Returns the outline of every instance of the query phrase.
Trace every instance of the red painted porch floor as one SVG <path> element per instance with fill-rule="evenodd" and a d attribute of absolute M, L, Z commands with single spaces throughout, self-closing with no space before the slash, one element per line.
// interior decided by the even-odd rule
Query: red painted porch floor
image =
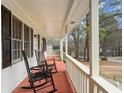
<path fill-rule="evenodd" d="M 70 80 L 69 80 L 67 75 L 65 63 L 61 61 L 57 60 L 56 62 L 58 73 L 54 73 L 53 76 L 54 81 L 56 89 L 57 89 L 57 91 L 53 93 L 76 93 L 74 90 L 74 89 L 71 84 Z M 31 89 L 21 89 L 20 87 L 24 86 L 28 86 L 29 85 L 27 77 L 26 79 L 22 81 L 12 93 L 33 93 L 33 90 Z M 47 87 L 43 89 L 38 90 L 37 93 L 47 93 L 52 90 L 52 86 L 48 86 L 50 87 Z"/>

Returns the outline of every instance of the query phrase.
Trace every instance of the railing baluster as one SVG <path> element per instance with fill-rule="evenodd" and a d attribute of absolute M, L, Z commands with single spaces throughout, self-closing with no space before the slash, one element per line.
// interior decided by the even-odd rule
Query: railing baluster
<path fill-rule="evenodd" d="M 94 93 L 97 93 L 97 88 L 98 88 L 96 84 L 94 84 Z"/>
<path fill-rule="evenodd" d="M 87 75 L 87 93 L 89 93 L 89 79 Z"/>
<path fill-rule="evenodd" d="M 83 82 L 83 72 L 81 72 L 81 85 L 80 83 L 81 87 L 81 93 L 83 93 L 83 85 L 84 87 Z"/>

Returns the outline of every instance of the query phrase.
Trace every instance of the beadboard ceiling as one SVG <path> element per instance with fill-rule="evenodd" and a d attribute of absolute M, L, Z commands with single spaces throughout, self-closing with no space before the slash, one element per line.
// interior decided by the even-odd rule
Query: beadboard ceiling
<path fill-rule="evenodd" d="M 82 11 L 84 11 L 88 4 L 87 5 L 88 1 L 87 3 L 88 0 L 18 0 L 14 0 L 21 9 L 34 21 L 39 28 L 41 28 L 41 32 L 44 33 L 42 34 L 48 37 L 60 37 L 62 32 L 62 30 L 64 26 L 64 25 L 68 18 L 70 13 L 71 13 L 73 8 L 73 11 L 76 10 L 77 6 L 78 5 L 83 1 L 83 3 L 85 7 L 83 8 L 83 5 L 82 8 L 84 9 L 79 9 L 81 10 L 77 12 L 81 13 L 79 12 Z M 78 15 L 80 14 L 75 14 L 77 15 L 72 18 L 74 18 Z M 72 13 L 71 16 L 73 15 Z"/>

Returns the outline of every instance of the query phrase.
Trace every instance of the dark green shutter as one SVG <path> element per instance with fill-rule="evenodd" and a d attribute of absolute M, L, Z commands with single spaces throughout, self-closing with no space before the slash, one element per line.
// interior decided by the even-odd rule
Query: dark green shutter
<path fill-rule="evenodd" d="M 42 40 L 43 44 L 43 49 L 41 50 L 46 51 L 46 40 L 43 36 Z"/>
<path fill-rule="evenodd" d="M 11 56 L 11 11 L 10 11 L 6 8 L 3 6 L 1 7 L 2 21 L 2 68 L 5 68 L 12 65 Z"/>
<path fill-rule="evenodd" d="M 33 29 L 31 27 L 31 57 L 33 57 Z"/>
<path fill-rule="evenodd" d="M 40 49 L 40 34 L 38 34 L 38 49 Z"/>

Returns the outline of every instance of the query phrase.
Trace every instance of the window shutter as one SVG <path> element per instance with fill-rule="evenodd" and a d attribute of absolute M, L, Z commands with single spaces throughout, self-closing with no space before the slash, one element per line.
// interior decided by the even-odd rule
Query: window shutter
<path fill-rule="evenodd" d="M 38 34 L 38 50 L 40 50 L 40 34 Z M 40 52 L 38 52 L 38 58 L 40 58 Z"/>
<path fill-rule="evenodd" d="M 5 68 L 12 65 L 11 56 L 11 11 L 10 11 L 6 8 L 3 6 L 2 5 L 1 10 L 2 14 L 1 12 L 2 16 L 2 68 Z"/>
<path fill-rule="evenodd" d="M 42 40 L 43 44 L 43 51 L 46 51 L 46 40 L 43 36 Z"/>
<path fill-rule="evenodd" d="M 33 29 L 31 27 L 31 57 L 33 57 Z"/>
<path fill-rule="evenodd" d="M 38 34 L 38 50 L 40 50 L 40 34 Z"/>

